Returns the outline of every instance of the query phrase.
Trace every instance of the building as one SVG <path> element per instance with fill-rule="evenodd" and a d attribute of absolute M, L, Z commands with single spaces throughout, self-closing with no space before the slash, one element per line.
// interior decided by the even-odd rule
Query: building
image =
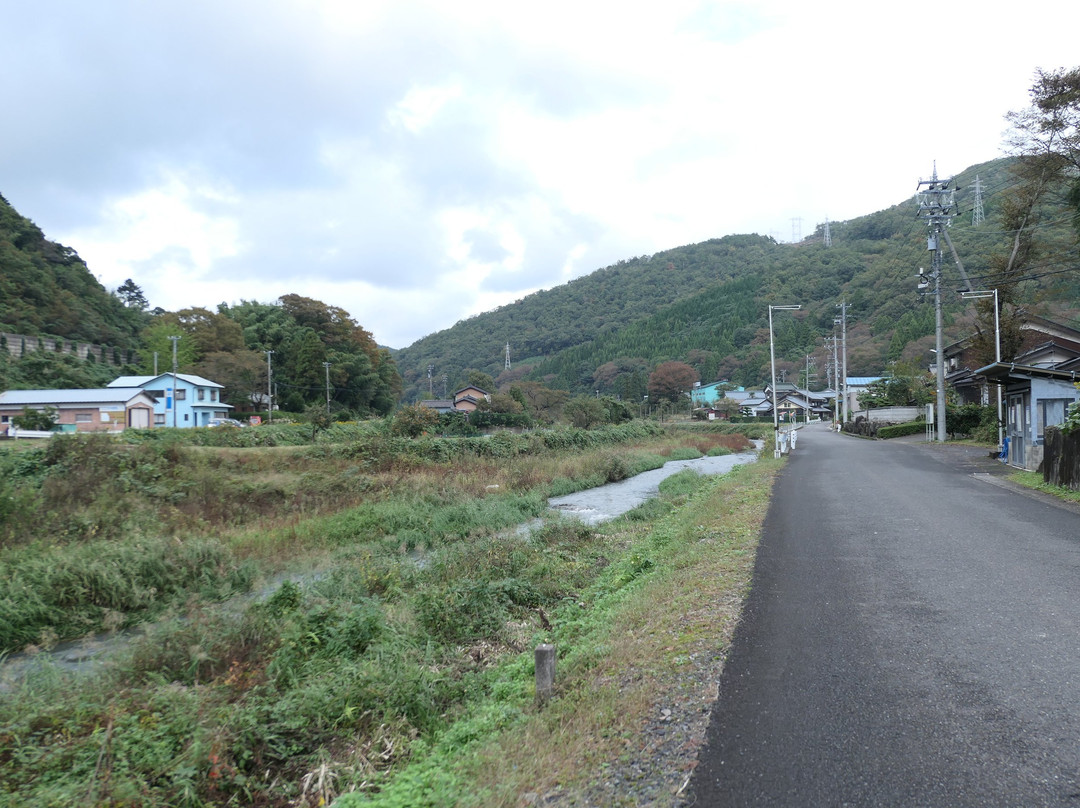
<path fill-rule="evenodd" d="M 40 410 L 51 408 L 56 410 L 58 429 L 63 432 L 118 432 L 128 428 L 146 428 L 152 426 L 155 401 L 145 390 L 137 387 L 110 387 L 108 388 L 52 390 L 11 390 L 0 393 L 0 434 L 11 435 L 13 427 L 12 419 L 27 409 Z"/>
<path fill-rule="evenodd" d="M 422 406 L 435 410 L 441 414 L 459 412 L 469 413 L 478 409 L 481 401 L 490 401 L 490 394 L 475 386 L 468 386 L 455 392 L 453 399 L 424 400 L 417 402 Z"/>
<path fill-rule="evenodd" d="M 146 391 L 155 400 L 153 426 L 163 426 L 183 428 L 209 425 L 212 419 L 229 417 L 233 407 L 220 399 L 224 386 L 196 375 L 164 373 L 154 376 L 127 376 L 119 377 L 109 384 L 109 388 L 124 388 L 137 387 Z"/>
<path fill-rule="evenodd" d="M 1080 351 L 1063 351 L 1061 347 L 1051 342 L 1017 356 L 1014 361 L 995 363 L 976 369 L 974 373 L 1003 388 L 1005 432 L 1007 446 L 1007 462 L 1011 465 L 1030 470 L 1037 470 L 1042 462 L 1046 428 L 1063 423 L 1070 406 L 1080 399 Z"/>

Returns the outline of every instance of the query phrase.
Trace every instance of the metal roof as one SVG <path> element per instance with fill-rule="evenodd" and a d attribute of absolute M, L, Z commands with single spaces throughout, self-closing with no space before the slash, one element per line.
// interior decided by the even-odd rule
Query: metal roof
<path fill-rule="evenodd" d="M 140 395 L 150 398 L 144 389 L 137 387 L 109 388 L 44 390 L 10 390 L 0 393 L 0 406 L 66 405 L 114 403 L 127 403 Z"/>
<path fill-rule="evenodd" d="M 993 381 L 999 384 L 1007 384 L 1015 380 L 1028 380 L 1032 378 L 1041 378 L 1075 382 L 1079 381 L 1076 370 L 1061 370 L 1054 368 L 1031 366 L 1010 362 L 1002 362 L 988 365 L 973 371 L 974 374 L 986 377 L 989 381 Z"/>
<path fill-rule="evenodd" d="M 109 383 L 107 387 L 143 387 L 159 379 L 170 377 L 174 374 L 170 372 L 156 375 L 134 376 L 121 376 Z M 179 373 L 176 377 L 196 386 L 206 387 L 223 388 L 224 386 L 220 384 L 196 375 Z"/>

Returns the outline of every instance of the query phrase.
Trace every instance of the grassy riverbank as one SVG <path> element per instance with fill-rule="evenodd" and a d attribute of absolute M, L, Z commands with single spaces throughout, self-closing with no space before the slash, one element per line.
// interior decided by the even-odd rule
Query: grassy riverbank
<path fill-rule="evenodd" d="M 208 575 L 220 588 L 201 594 L 208 581 L 184 582 L 137 615 L 93 601 L 109 584 L 72 586 L 79 600 L 106 611 L 79 619 L 123 624 L 153 613 L 162 618 L 98 677 L 75 679 L 51 668 L 0 695 L 0 805 L 317 805 L 349 791 L 341 800 L 384 805 L 514 804 L 526 791 L 576 783 L 616 751 L 651 692 L 619 684 L 624 673 L 637 682 L 657 681 L 686 654 L 720 654 L 748 577 L 773 468 L 771 460 L 740 469 L 720 480 L 683 474 L 665 483 L 665 497 L 600 530 L 556 521 L 530 537 L 499 532 L 542 513 L 545 496 L 628 476 L 678 453 L 709 451 L 741 440 L 706 429 L 670 431 L 637 425 L 615 430 L 490 438 L 481 443 L 424 441 L 389 447 L 386 437 L 280 450 L 171 447 L 163 465 L 143 464 L 202 498 L 204 510 L 189 508 L 187 524 L 162 519 L 163 535 L 150 535 L 146 512 L 132 506 L 127 517 L 142 530 L 138 539 L 71 532 L 59 537 L 10 536 L 2 554 L 5 584 L 53 559 L 90 558 L 85 548 L 113 546 L 156 557 L 174 545 L 215 547 Z M 558 697 L 541 713 L 532 708 L 532 647 L 543 640 L 559 647 Z M 259 508 L 232 520 L 222 502 L 235 501 L 234 487 L 269 485 L 266 475 L 282 476 L 271 484 L 297 492 L 290 508 Z M 293 575 L 245 605 L 214 605 L 225 594 L 283 574 Z M 28 470 L 7 479 L 18 497 L 44 496 L 50 472 Z M 302 496 L 321 487 L 313 478 L 341 481 L 337 499 Z M 33 640 L 46 645 L 65 632 L 46 624 Z M 87 514 L 74 509 L 47 518 L 88 523 Z M 192 503 L 162 495 L 156 505 L 166 511 Z M 9 586 L 6 609 L 17 616 L 21 601 Z M 9 481 L 36 481 L 39 493 Z M 251 452 L 237 457 L 196 452 Z M 126 565 L 101 561 L 105 572 Z"/>

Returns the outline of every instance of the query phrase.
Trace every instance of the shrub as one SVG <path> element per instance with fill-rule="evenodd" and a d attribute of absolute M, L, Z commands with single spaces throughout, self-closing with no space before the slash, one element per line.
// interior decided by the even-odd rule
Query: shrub
<path fill-rule="evenodd" d="M 907 423 L 882 426 L 877 428 L 876 435 L 878 438 L 885 439 L 895 438 L 910 435 L 919 434 L 925 431 L 927 424 L 923 421 L 916 421 Z"/>

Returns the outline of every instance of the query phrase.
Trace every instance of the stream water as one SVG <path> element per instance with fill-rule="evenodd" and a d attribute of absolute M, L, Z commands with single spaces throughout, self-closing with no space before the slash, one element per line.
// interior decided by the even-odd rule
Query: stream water
<path fill-rule="evenodd" d="M 663 466 L 621 481 L 549 499 L 549 507 L 555 511 L 594 524 L 616 518 L 658 494 L 660 484 L 664 479 L 685 469 L 692 469 L 702 474 L 724 474 L 738 465 L 756 461 L 762 442 L 756 442 L 756 450 L 737 454 L 688 460 L 670 461 Z M 0 658 L 0 692 L 9 689 L 12 682 L 32 672 L 44 663 L 64 671 L 90 672 L 101 665 L 113 652 L 122 648 L 141 632 L 138 627 L 130 630 L 100 634 L 60 643 L 47 651 L 35 653 L 16 653 Z M 520 532 L 527 533 L 541 522 L 537 520 L 520 527 Z M 280 580 L 260 591 L 264 596 L 277 587 Z M 259 597 L 260 593 L 243 596 L 244 602 Z"/>

